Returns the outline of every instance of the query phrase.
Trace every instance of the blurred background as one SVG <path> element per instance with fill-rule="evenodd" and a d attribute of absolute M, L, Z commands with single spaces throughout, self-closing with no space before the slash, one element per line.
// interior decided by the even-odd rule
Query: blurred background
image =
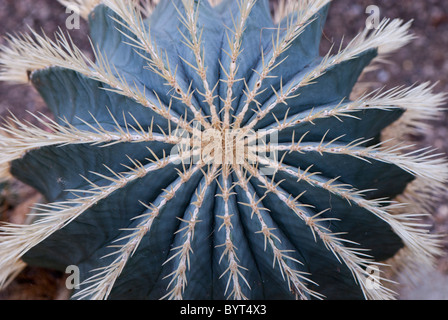
<path fill-rule="evenodd" d="M 362 80 L 371 83 L 375 87 L 407 86 L 428 81 L 436 83 L 435 92 L 448 92 L 448 0 L 333 0 L 322 41 L 322 52 L 326 53 L 333 43 L 337 48 L 342 40 L 346 43 L 365 27 L 366 19 L 371 15 L 365 11 L 368 6 L 374 5 L 379 8 L 380 18 L 400 18 L 406 21 L 413 20 L 411 31 L 418 38 L 391 56 L 388 64 L 383 65 L 381 69 L 367 74 Z M 9 33 L 27 32 L 28 27 L 43 31 L 50 36 L 61 27 L 64 32 L 69 32 L 76 44 L 89 53 L 88 26 L 81 18 L 80 29 L 66 30 L 65 23 L 70 14 L 55 0 L 0 0 L 0 45 L 4 43 L 3 36 Z M 0 293 L 0 299 L 65 299 L 69 296 L 65 286 L 65 279 L 62 273 L 36 268 L 26 268 L 8 288 Z M 436 270 L 421 275 L 418 283 L 411 284 L 404 279 L 399 279 L 402 283 L 397 289 L 400 299 L 448 299 L 448 256 L 439 258 Z M 31 86 L 0 84 L 0 117 L 7 116 L 10 109 L 19 119 L 34 120 L 27 112 L 49 114 L 41 98 Z M 35 191 L 17 181 L 4 188 L 0 197 L 0 220 L 22 223 L 29 207 L 39 196 Z M 432 128 L 423 136 L 412 137 L 417 146 L 434 146 L 441 152 L 448 154 L 448 110 L 441 118 L 432 123 Z M 443 198 L 434 203 L 434 211 L 428 222 L 432 224 L 432 233 L 448 234 L 448 192 Z M 444 248 L 448 254 L 448 244 Z"/>

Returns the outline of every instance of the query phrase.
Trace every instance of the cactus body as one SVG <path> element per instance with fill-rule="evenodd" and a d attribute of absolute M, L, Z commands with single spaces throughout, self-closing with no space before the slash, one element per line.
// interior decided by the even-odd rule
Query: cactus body
<path fill-rule="evenodd" d="M 10 174 L 38 189 L 49 203 L 38 206 L 41 215 L 29 226 L 6 224 L 0 228 L 0 266 L 5 267 L 0 283 L 24 263 L 61 270 L 72 264 L 81 268 L 81 288 L 73 293 L 75 298 L 144 299 L 236 299 L 393 298 L 393 293 L 385 286 L 368 288 L 369 269 L 403 253 L 415 260 L 429 262 L 438 252 L 437 241 L 418 224 L 411 224 L 418 215 L 426 213 L 429 196 L 438 192 L 448 173 L 444 161 L 423 152 L 406 152 L 398 142 L 383 141 L 386 127 L 416 130 L 420 122 L 436 116 L 443 97 L 432 93 L 429 84 L 351 97 L 352 90 L 365 68 L 412 39 L 407 33 L 408 25 L 398 20 L 382 22 L 378 30 L 363 33 L 334 55 L 319 56 L 319 44 L 330 1 L 285 1 L 272 17 L 266 0 L 223 1 L 215 5 L 205 1 L 161 1 L 155 8 L 116 0 L 97 1 L 63 1 L 87 17 L 96 58 L 94 63 L 61 34 L 53 41 L 38 35 L 13 37 L 1 56 L 3 80 L 25 82 L 27 73 L 57 120 L 36 116 L 46 131 L 14 118 L 3 128 L 1 176 Z"/>

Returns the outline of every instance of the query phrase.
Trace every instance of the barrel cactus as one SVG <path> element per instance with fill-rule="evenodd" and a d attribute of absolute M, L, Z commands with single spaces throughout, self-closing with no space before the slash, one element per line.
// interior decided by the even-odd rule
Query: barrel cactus
<path fill-rule="evenodd" d="M 80 50 L 61 30 L 54 39 L 34 32 L 8 37 L 8 44 L 1 48 L 1 80 L 34 85 L 55 117 L 34 114 L 38 126 L 12 116 L 1 127 L 0 168 L 2 180 L 17 178 L 39 190 L 46 201 L 35 205 L 33 222 L 25 226 L 7 223 L 0 226 L 0 285 L 6 283 L 27 264 L 65 271 L 69 265 L 80 269 L 80 286 L 72 292 L 75 299 L 387 299 L 396 297 L 383 273 L 387 266 L 397 267 L 411 263 L 431 264 L 440 251 L 438 237 L 429 233 L 420 218 L 430 213 L 431 200 L 442 188 L 448 174 L 446 161 L 429 149 L 413 149 L 406 139 L 438 115 L 444 98 L 427 83 L 355 95 L 353 89 L 362 72 L 411 40 L 408 22 L 384 19 L 373 31 L 367 28 L 345 46 L 323 56 L 319 54 L 320 40 L 330 0 L 277 1 L 271 13 L 268 0 L 168 0 L 164 1 L 68 0 L 60 1 L 88 20 L 94 60 Z M 372 284 L 372 270 L 380 270 L 377 283 Z"/>

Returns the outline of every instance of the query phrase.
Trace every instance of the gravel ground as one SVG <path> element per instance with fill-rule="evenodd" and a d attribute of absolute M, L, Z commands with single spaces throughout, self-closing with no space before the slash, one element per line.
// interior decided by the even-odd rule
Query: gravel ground
<path fill-rule="evenodd" d="M 408 85 L 429 81 L 437 84 L 435 92 L 448 92 L 448 0 L 415 0 L 411 1 L 399 0 L 395 1 L 383 0 L 334 0 L 324 32 L 322 47 L 324 53 L 334 42 L 337 46 L 344 37 L 345 44 L 364 27 L 368 15 L 365 11 L 369 5 L 376 5 L 380 10 L 381 18 L 400 18 L 406 21 L 413 19 L 412 31 L 417 38 L 414 42 L 390 56 L 390 64 L 384 65 L 381 70 L 368 74 L 365 80 L 379 86 L 393 87 L 399 85 Z M 0 0 L 0 36 L 8 33 L 27 32 L 27 26 L 38 30 L 43 29 L 47 35 L 52 35 L 60 25 L 63 29 L 68 15 L 63 7 L 55 0 Z M 68 293 L 63 289 L 64 277 L 60 273 L 34 268 L 27 268 L 7 290 L 0 294 L 0 299 L 65 299 Z M 33 121 L 33 119 L 26 111 L 47 113 L 44 103 L 31 87 L 11 85 L 0 83 L 0 116 L 6 116 L 9 109 L 19 117 Z M 399 288 L 401 299 L 448 299 L 448 258 L 442 257 L 439 261 L 436 272 L 421 275 L 421 282 L 417 284 L 418 290 L 406 282 Z M 0 204 L 4 210 L 0 214 L 0 218 L 19 222 L 23 221 L 28 204 L 37 196 L 34 191 L 17 182 L 9 188 L 5 197 L 8 201 Z M 432 124 L 432 129 L 423 137 L 416 139 L 416 145 L 432 145 L 448 155 L 448 125 L 446 112 L 441 118 Z M 448 234 L 448 194 L 434 205 L 435 207 L 431 221 L 434 225 L 432 232 Z M 88 52 L 89 46 L 86 36 L 87 26 L 82 20 L 80 29 L 69 31 L 76 44 Z M 0 38 L 0 44 L 5 41 Z"/>

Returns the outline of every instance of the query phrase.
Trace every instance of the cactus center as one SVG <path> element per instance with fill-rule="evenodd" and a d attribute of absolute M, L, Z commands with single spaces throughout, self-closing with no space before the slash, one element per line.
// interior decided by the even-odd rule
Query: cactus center
<path fill-rule="evenodd" d="M 277 142 L 277 137 L 267 133 L 265 130 L 255 131 L 242 128 L 234 129 L 218 129 L 213 128 L 202 130 L 194 130 L 192 134 L 182 132 L 182 137 L 181 142 L 171 151 L 178 154 L 184 163 L 202 163 L 213 165 L 243 165 L 245 164 L 254 165 L 258 164 L 260 158 L 265 158 L 270 145 Z M 269 157 L 276 159 L 274 155 L 270 153 Z M 265 143 L 267 138 L 269 138 L 269 144 Z"/>

